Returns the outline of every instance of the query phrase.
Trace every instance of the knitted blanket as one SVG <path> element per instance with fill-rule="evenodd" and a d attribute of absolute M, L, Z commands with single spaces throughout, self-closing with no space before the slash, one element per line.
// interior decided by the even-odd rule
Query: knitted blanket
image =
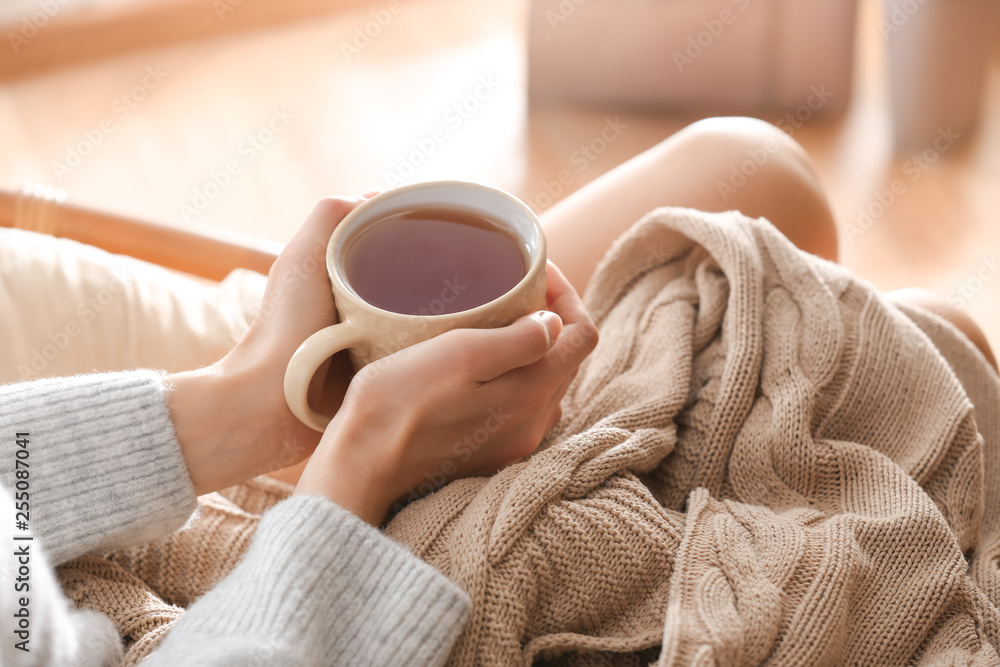
<path fill-rule="evenodd" d="M 111 618 L 120 634 L 125 651 L 122 667 L 131 667 L 138 664 L 155 649 L 183 614 L 186 607 L 210 590 L 234 568 L 248 548 L 262 513 L 291 494 L 293 486 L 267 477 L 260 477 L 244 484 L 198 498 L 198 509 L 182 530 L 143 545 L 86 555 L 57 567 L 57 575 L 64 592 L 75 606 L 100 612 Z"/>
<path fill-rule="evenodd" d="M 1000 382 L 975 348 L 949 324 L 919 309 L 894 307 L 844 269 L 797 250 L 765 220 L 662 208 L 641 220 L 609 251 L 587 289 L 585 301 L 601 330 L 601 341 L 568 389 L 561 420 L 536 454 L 492 477 L 457 481 L 403 509 L 385 531 L 469 591 L 473 617 L 451 656 L 450 665 L 923 664 L 1000 664 L 1000 444 L 996 411 Z M 160 550 L 161 568 L 183 587 L 185 557 Z M 157 571 L 139 577 L 163 587 Z M 212 545 L 193 544 L 200 554 Z"/>

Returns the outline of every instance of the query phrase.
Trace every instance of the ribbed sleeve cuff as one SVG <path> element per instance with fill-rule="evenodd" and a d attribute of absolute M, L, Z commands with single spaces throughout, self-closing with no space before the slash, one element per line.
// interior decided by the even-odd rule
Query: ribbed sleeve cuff
<path fill-rule="evenodd" d="M 240 654 L 259 655 L 265 649 L 279 658 L 274 664 L 437 665 L 444 664 L 468 617 L 470 605 L 468 596 L 444 575 L 360 519 L 326 499 L 315 496 L 297 496 L 280 503 L 264 515 L 247 556 L 229 576 L 188 611 L 158 653 L 154 664 L 169 664 L 185 655 L 184 646 L 199 646 L 194 664 L 226 664 L 212 661 L 204 650 L 213 644 L 221 651 L 231 651 L 240 643 Z"/>
<path fill-rule="evenodd" d="M 197 506 L 195 493 L 167 410 L 162 375 L 151 370 L 57 378 L 0 386 L 0 436 L 7 441 L 1 449 L 10 453 L 0 457 L 0 474 L 7 489 L 15 490 L 14 434 L 28 432 L 30 530 L 43 542 L 55 565 L 99 547 L 104 548 L 145 541 L 181 526 Z"/>

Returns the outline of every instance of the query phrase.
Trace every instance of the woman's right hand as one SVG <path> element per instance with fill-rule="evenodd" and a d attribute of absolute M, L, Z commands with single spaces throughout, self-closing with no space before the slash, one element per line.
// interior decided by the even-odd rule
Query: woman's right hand
<path fill-rule="evenodd" d="M 597 344 L 597 330 L 578 295 L 556 266 L 549 261 L 547 273 L 547 311 L 526 316 L 506 327 L 495 329 L 457 329 L 399 351 L 362 369 L 353 379 L 342 404 L 301 477 L 295 493 L 324 495 L 376 526 L 381 523 L 394 502 L 411 494 L 421 495 L 456 478 L 492 474 L 512 462 L 532 453 L 560 417 L 560 402 L 578 368 Z"/>

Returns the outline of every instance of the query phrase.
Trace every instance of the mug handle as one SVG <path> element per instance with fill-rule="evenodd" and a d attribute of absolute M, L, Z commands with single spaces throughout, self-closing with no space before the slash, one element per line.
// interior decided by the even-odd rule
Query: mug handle
<path fill-rule="evenodd" d="M 293 355 L 286 369 L 284 380 L 284 390 L 286 401 L 293 414 L 301 421 L 312 429 L 323 432 L 330 423 L 331 418 L 312 409 L 308 403 L 308 395 L 309 387 L 316 372 L 321 364 L 336 353 L 349 348 L 360 346 L 366 341 L 359 327 L 348 319 L 338 324 L 324 328 L 309 337 L 301 344 Z"/>

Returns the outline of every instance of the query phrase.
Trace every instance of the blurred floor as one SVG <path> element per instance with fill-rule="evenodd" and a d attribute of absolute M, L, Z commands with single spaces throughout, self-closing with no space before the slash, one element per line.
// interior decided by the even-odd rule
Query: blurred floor
<path fill-rule="evenodd" d="M 525 88 L 524 26 L 527 1 L 401 0 L 401 11 L 365 43 L 357 31 L 388 3 L 374 0 L 367 8 L 304 23 L 135 54 L 0 85 L 0 188 L 16 189 L 28 181 L 64 187 L 71 202 L 154 220 L 203 223 L 285 242 L 319 197 L 388 188 L 397 181 L 450 177 L 487 182 L 509 190 L 542 209 L 697 118 L 550 107 L 528 109 Z M 941 159 L 913 181 L 904 156 L 892 156 L 882 40 L 877 28 L 878 0 L 862 0 L 858 76 L 849 113 L 838 118 L 809 120 L 793 133 L 815 160 L 842 228 L 843 263 L 882 290 L 921 285 L 964 303 L 997 347 L 1000 339 L 1000 280 L 993 281 L 994 253 L 1000 254 L 1000 52 L 993 54 L 983 123 L 976 134 L 962 137 Z M 573 164 L 574 151 L 598 135 L 608 117 L 618 117 L 628 128 L 594 161 Z M 897 178 L 905 178 L 906 192 L 870 223 L 861 216 Z M 558 172 L 572 167 L 573 179 L 567 186 L 556 186 Z"/>

